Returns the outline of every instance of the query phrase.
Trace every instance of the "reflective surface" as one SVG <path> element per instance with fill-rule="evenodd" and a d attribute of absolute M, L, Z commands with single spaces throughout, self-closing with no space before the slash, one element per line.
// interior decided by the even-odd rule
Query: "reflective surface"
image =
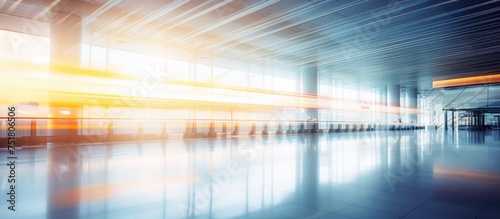
<path fill-rule="evenodd" d="M 454 131 L 442 132 L 420 130 L 394 132 L 386 131 L 258 137 L 253 138 L 245 137 L 212 140 L 160 141 L 87 145 L 50 145 L 46 148 L 25 148 L 18 152 L 16 183 L 16 212 L 7 211 L 7 204 L 3 201 L 1 218 L 400 218 L 500 218 L 500 140 L 498 131 L 488 132 Z M 7 197 L 7 168 L 5 161 L 0 170 L 2 201 Z M 1 151 L 2 161 L 7 155 L 6 151 Z"/>

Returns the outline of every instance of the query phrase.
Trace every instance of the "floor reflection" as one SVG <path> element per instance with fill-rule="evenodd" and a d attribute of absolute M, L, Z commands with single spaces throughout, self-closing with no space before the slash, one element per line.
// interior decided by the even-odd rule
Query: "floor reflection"
<path fill-rule="evenodd" d="M 363 212 L 375 211 L 388 217 L 410 216 L 433 201 L 462 206 L 449 200 L 447 190 L 457 185 L 484 185 L 482 191 L 496 194 L 500 179 L 500 152 L 498 132 L 456 131 L 441 132 L 420 130 L 419 131 L 342 133 L 275 136 L 235 137 L 213 140 L 160 141 L 86 145 L 50 145 L 46 148 L 27 149 L 20 151 L 20 171 L 18 183 L 19 207 L 13 218 L 303 218 L 307 217 L 316 218 L 333 216 L 356 217 Z M 378 206 L 401 193 L 405 195 L 419 193 L 426 195 L 411 200 L 419 200 L 400 208 Z M 482 200 L 484 204 L 467 206 L 473 209 L 477 206 L 479 215 L 489 199 Z M 454 197 L 462 194 L 450 193 Z"/>

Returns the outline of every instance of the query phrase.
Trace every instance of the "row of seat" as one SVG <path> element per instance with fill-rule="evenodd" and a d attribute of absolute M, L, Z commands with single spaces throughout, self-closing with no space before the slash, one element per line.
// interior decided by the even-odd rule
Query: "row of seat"
<path fill-rule="evenodd" d="M 408 124 L 391 124 L 393 125 L 389 125 L 387 129 L 390 130 L 394 131 L 395 130 L 417 130 L 426 128 L 424 126 Z"/>
<path fill-rule="evenodd" d="M 154 140 L 162 139 L 164 140 L 169 139 L 170 136 L 167 129 L 165 122 L 160 133 L 145 133 L 143 124 L 140 126 L 136 134 L 125 134 L 115 133 L 115 129 L 112 122 L 109 123 L 107 133 L 99 134 L 89 134 L 85 135 L 67 130 L 70 134 L 60 135 L 40 136 L 36 135 L 36 121 L 32 120 L 30 128 L 29 136 L 24 136 L 16 137 L 16 142 L 19 146 L 24 145 L 44 145 L 50 142 L 88 142 L 92 143 L 99 142 L 131 141 Z M 265 123 L 258 129 L 256 123 L 252 123 L 250 127 L 250 131 L 246 130 L 243 134 L 254 135 L 267 135 L 274 134 L 278 135 L 310 133 L 321 133 L 369 131 L 378 130 L 409 130 L 424 129 L 425 127 L 412 124 L 387 124 L 365 123 L 330 123 L 325 130 L 321 129 L 318 122 L 304 122 L 300 123 L 278 123 L 276 130 L 271 130 L 269 125 Z M 221 123 L 216 130 L 216 122 L 209 123 L 208 131 L 198 131 L 196 122 L 187 122 L 185 132 L 181 134 L 183 139 L 198 138 L 217 138 L 219 136 L 223 138 L 229 135 L 235 136 L 240 135 L 240 127 L 238 122 L 234 124 L 232 131 L 230 131 L 226 122 Z M 181 137 L 178 133 L 173 133 L 174 136 Z M 0 137 L 0 140 L 8 140 L 4 137 Z"/>
<path fill-rule="evenodd" d="M 330 133 L 337 132 L 351 132 L 364 131 L 385 130 L 411 130 L 422 129 L 423 126 L 410 125 L 404 124 L 398 124 L 386 125 L 371 123 L 330 123 L 329 129 L 325 130 L 319 128 L 319 122 L 309 122 L 307 123 L 300 123 L 296 130 L 290 122 L 287 128 L 286 131 L 282 123 L 278 123 L 277 129 L 273 133 L 277 135 L 311 133 L 322 133 L 326 132 Z M 197 131 L 196 122 L 186 123 L 186 130 L 183 135 L 183 139 L 198 138 L 217 138 L 217 134 L 214 121 L 209 124 L 209 131 L 206 133 Z M 224 138 L 228 135 L 236 136 L 240 134 L 240 127 L 238 122 L 235 123 L 232 131 L 228 130 L 226 121 L 221 126 L 220 136 Z M 250 131 L 247 133 L 250 135 L 257 135 L 255 134 L 267 135 L 272 134 L 267 123 L 263 124 L 262 130 L 257 131 L 256 123 L 252 123 Z"/>

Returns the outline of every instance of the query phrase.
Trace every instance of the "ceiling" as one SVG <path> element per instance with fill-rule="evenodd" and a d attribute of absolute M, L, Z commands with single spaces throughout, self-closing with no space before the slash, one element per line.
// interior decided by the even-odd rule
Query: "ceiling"
<path fill-rule="evenodd" d="M 318 66 L 321 80 L 334 80 L 357 83 L 369 87 L 380 87 L 390 84 L 399 84 L 403 87 L 417 87 L 422 95 L 431 91 L 433 80 L 437 80 L 500 73 L 500 9 L 498 1 L 442 0 L 436 1 L 414 0 L 401 1 L 373 0 L 210 0 L 177 1 L 96 0 L 6 0 L 0 7 L 0 14 L 4 14 L 46 22 L 48 18 L 42 15 L 42 11 L 58 10 L 70 12 L 82 17 L 85 31 L 100 36 L 120 38 L 132 42 L 143 42 L 190 51 L 200 54 L 233 58 L 240 60 L 292 68 L 310 65 Z M 130 49 L 135 49 L 131 42 Z M 93 41 L 104 40 L 100 38 Z"/>

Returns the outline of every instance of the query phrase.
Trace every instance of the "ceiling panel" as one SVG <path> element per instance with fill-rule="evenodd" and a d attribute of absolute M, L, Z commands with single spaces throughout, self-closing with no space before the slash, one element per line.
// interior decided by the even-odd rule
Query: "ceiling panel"
<path fill-rule="evenodd" d="M 0 9 L 1 14 L 43 21 L 39 15 L 42 10 L 64 10 L 80 15 L 85 21 L 84 31 L 94 37 L 93 42 L 103 41 L 105 37 L 111 37 L 155 44 L 161 46 L 187 50 L 203 54 L 239 59 L 253 63 L 269 63 L 270 59 L 280 64 L 275 67 L 295 68 L 313 63 L 320 68 L 321 77 L 369 86 L 380 87 L 390 84 L 399 84 L 404 87 L 416 86 L 422 94 L 432 89 L 432 80 L 500 73 L 500 11 L 497 1 L 407 0 L 401 1 L 335 0 L 292 0 L 282 1 L 224 0 L 194 1 L 80 0 L 44 1 L 28 0 L 7 0 Z M 136 45 L 131 43 L 129 51 Z"/>

